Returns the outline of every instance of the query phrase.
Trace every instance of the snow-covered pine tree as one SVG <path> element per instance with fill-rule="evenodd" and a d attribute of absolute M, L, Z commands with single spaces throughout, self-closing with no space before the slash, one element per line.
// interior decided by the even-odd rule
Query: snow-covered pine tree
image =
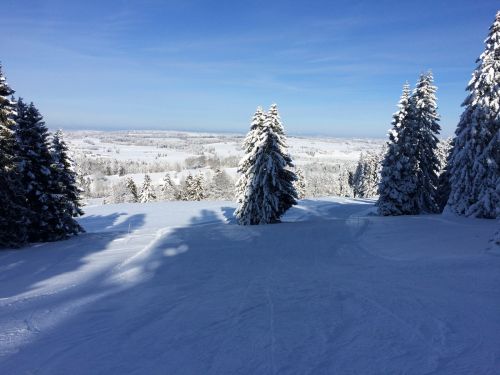
<path fill-rule="evenodd" d="M 384 216 L 395 215 L 403 215 L 413 213 L 413 209 L 409 203 L 411 199 L 411 195 L 415 188 L 411 174 L 412 170 L 409 167 L 409 158 L 405 151 L 408 151 L 408 145 L 404 143 L 406 137 L 408 126 L 408 116 L 410 96 L 410 86 L 407 82 L 403 87 L 403 92 L 399 101 L 398 110 L 392 117 L 392 128 L 389 132 L 389 139 L 386 152 L 382 164 L 381 177 L 378 189 L 379 198 L 377 204 L 379 214 Z"/>
<path fill-rule="evenodd" d="M 230 200 L 234 199 L 234 182 L 228 174 L 223 170 L 217 169 L 213 177 L 209 188 L 208 197 L 215 200 Z"/>
<path fill-rule="evenodd" d="M 69 155 L 69 151 L 63 135 L 62 131 L 58 130 L 52 137 L 50 150 L 52 158 L 52 168 L 58 188 L 58 193 L 63 195 L 64 199 L 62 203 L 65 207 L 66 216 L 65 214 L 63 221 L 66 234 L 76 234 L 84 230 L 73 218 L 83 215 L 83 211 L 81 207 L 81 191 L 77 183 L 77 175 L 74 169 L 72 160 Z"/>
<path fill-rule="evenodd" d="M 363 152 L 361 152 L 355 171 L 352 179 L 353 181 L 353 189 L 354 197 L 363 197 L 363 182 L 365 171 L 366 164 L 367 164 L 365 160 L 365 156 Z"/>
<path fill-rule="evenodd" d="M 439 142 L 437 156 L 440 164 L 440 168 L 438 180 L 438 185 L 436 195 L 436 203 L 439 209 L 439 213 L 443 211 L 448 201 L 451 187 L 450 186 L 450 160 L 452 152 L 453 140 L 450 138 Z"/>
<path fill-rule="evenodd" d="M 150 176 L 147 174 L 145 174 L 143 183 L 139 199 L 141 203 L 143 203 L 152 202 L 156 200 L 156 196 L 155 193 L 154 188 L 152 185 Z"/>
<path fill-rule="evenodd" d="M 258 137 L 265 122 L 266 117 L 261 107 L 259 105 L 252 119 L 250 129 L 243 142 L 242 148 L 245 156 L 249 156 L 254 155 L 254 150 L 255 146 L 258 142 Z M 244 199 L 246 188 L 249 183 L 249 174 L 248 172 L 252 166 L 253 160 L 246 157 L 243 157 L 238 166 L 238 172 L 240 176 L 236 183 L 236 190 L 235 194 L 238 203 L 242 203 Z"/>
<path fill-rule="evenodd" d="M 178 194 L 177 188 L 173 182 L 171 178 L 169 173 L 166 173 L 162 181 L 162 183 L 159 190 L 159 199 L 160 199 L 164 201 L 168 201 L 175 200 Z"/>
<path fill-rule="evenodd" d="M 439 162 L 439 168 L 438 175 L 442 174 L 442 173 L 446 168 L 448 161 L 453 142 L 453 141 L 452 137 L 440 140 L 437 147 L 436 156 Z"/>
<path fill-rule="evenodd" d="M 351 178 L 352 180 L 352 175 L 348 168 L 344 165 L 340 165 L 340 171 L 338 177 L 339 192 L 339 196 L 344 197 L 353 197 L 354 193 L 350 183 Z"/>
<path fill-rule="evenodd" d="M 298 199 L 304 199 L 306 196 L 306 190 L 307 186 L 306 181 L 303 170 L 302 169 L 297 167 L 295 170 L 295 173 L 297 178 L 295 182 L 294 181 L 294 186 L 296 190 Z"/>
<path fill-rule="evenodd" d="M 129 191 L 127 186 L 127 182 L 125 179 L 121 178 L 116 183 L 112 184 L 110 194 L 105 200 L 107 205 L 108 204 L 114 204 L 127 202 L 127 198 L 129 194 Z"/>
<path fill-rule="evenodd" d="M 180 199 L 185 201 L 189 201 L 194 200 L 194 195 L 193 191 L 194 185 L 194 179 L 190 172 L 184 180 L 183 184 L 182 182 L 182 187 L 179 194 Z"/>
<path fill-rule="evenodd" d="M 409 125 L 409 120 L 408 116 L 410 109 L 410 87 L 407 82 L 403 87 L 403 91 L 398 106 L 398 111 L 393 115 L 392 128 L 389 132 L 389 139 L 385 155 L 382 162 L 381 179 L 378 189 L 379 198 L 377 204 L 379 214 L 386 216 L 416 214 L 417 212 L 414 199 L 416 187 L 416 166 L 413 147 L 414 143 L 414 134 Z"/>
<path fill-rule="evenodd" d="M 500 86 L 500 11 L 498 11 L 485 42 L 485 49 L 477 61 L 477 66 L 467 87 L 469 94 L 462 105 L 465 109 L 461 117 L 455 133 L 454 145 L 450 159 L 450 182 L 451 190 L 447 206 L 454 212 L 460 215 L 471 216 L 483 218 L 500 218 Z"/>
<path fill-rule="evenodd" d="M 23 245 L 27 240 L 27 221 L 28 211 L 26 207 L 23 188 L 20 179 L 20 175 L 18 170 L 17 145 L 15 134 L 15 129 L 16 125 L 15 121 L 16 113 L 15 103 L 11 98 L 14 92 L 7 83 L 2 71 L 2 67 L 0 64 L 0 247 L 17 247 Z"/>
<path fill-rule="evenodd" d="M 126 201 L 129 203 L 136 203 L 139 201 L 139 197 L 137 187 L 134 181 L 131 177 L 127 177 L 126 180 L 125 184 L 127 191 L 127 196 Z"/>
<path fill-rule="evenodd" d="M 284 131 L 276 105 L 272 105 L 265 118 L 265 124 L 256 127 L 254 137 L 255 143 L 240 165 L 248 165 L 242 170 L 246 173 L 244 194 L 239 197 L 239 206 L 234 213 L 240 225 L 249 225 L 273 223 L 279 222 L 280 218 L 292 205 L 296 204 L 297 194 L 293 183 L 297 178 L 292 170 L 293 166 L 292 160 L 288 153 Z"/>
<path fill-rule="evenodd" d="M 27 105 L 19 98 L 17 106 L 17 119 L 16 136 L 19 147 L 20 169 L 21 178 L 27 204 L 30 210 L 28 236 L 30 241 L 52 241 L 64 239 L 80 230 L 78 225 L 73 217 L 73 211 L 59 185 L 57 172 L 53 167 L 53 159 L 49 149 L 48 136 L 49 135 L 42 116 L 33 103 Z"/>
<path fill-rule="evenodd" d="M 87 198 L 91 197 L 91 186 L 92 180 L 90 176 L 85 176 L 79 172 L 77 172 L 77 185 L 81 192 L 83 197 Z"/>
<path fill-rule="evenodd" d="M 380 182 L 380 176 L 381 162 L 383 155 L 379 152 L 374 151 L 367 153 L 368 164 L 366 170 L 366 176 L 363 190 L 366 197 L 375 197 L 378 193 L 378 186 Z"/>
<path fill-rule="evenodd" d="M 269 109 L 265 116 L 265 120 L 268 126 L 270 126 L 276 135 L 278 135 L 281 139 L 282 137 L 282 142 L 287 148 L 286 143 L 286 141 L 284 129 L 278 110 L 277 104 L 272 104 Z"/>
<path fill-rule="evenodd" d="M 437 156 L 438 140 L 437 136 L 441 129 L 439 123 L 439 116 L 437 112 L 436 94 L 436 88 L 433 84 L 433 76 L 431 71 L 421 75 L 412 95 L 410 99 L 409 116 L 409 125 L 413 132 L 415 139 L 413 152 L 417 161 L 416 176 L 416 194 L 414 198 L 418 213 L 435 213 L 439 211 L 436 201 L 436 196 L 438 181 L 438 173 L 440 169 L 440 164 Z"/>
<path fill-rule="evenodd" d="M 199 201 L 205 199 L 205 181 L 204 177 L 202 173 L 199 173 L 198 175 L 194 177 L 193 182 L 191 186 L 192 190 L 190 196 L 193 198 L 190 200 Z"/>
<path fill-rule="evenodd" d="M 379 155 L 373 152 L 369 152 L 365 153 L 361 153 L 353 178 L 353 192 L 355 197 L 364 198 L 370 198 L 377 195 L 377 190 L 380 178 L 379 176 L 380 164 Z"/>

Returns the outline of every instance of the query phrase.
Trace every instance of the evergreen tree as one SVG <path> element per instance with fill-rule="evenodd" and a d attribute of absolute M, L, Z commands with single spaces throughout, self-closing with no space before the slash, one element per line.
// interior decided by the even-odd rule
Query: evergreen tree
<path fill-rule="evenodd" d="M 405 84 L 399 104 L 399 110 L 393 116 L 393 127 L 389 135 L 389 141 L 382 165 L 381 182 L 378 189 L 379 197 L 377 204 L 379 213 L 383 215 L 403 215 L 435 212 L 439 210 L 436 201 L 436 191 L 438 183 L 439 160 L 436 155 L 438 140 L 436 136 L 440 130 L 438 119 L 435 92 L 436 91 L 431 72 L 421 75 L 413 94 L 409 96 L 409 86 Z"/>
<path fill-rule="evenodd" d="M 438 173 L 440 169 L 440 164 L 437 156 L 438 140 L 437 136 L 440 132 L 439 117 L 437 113 L 436 95 L 435 97 L 436 88 L 433 84 L 433 77 L 431 71 L 426 74 L 422 74 L 410 99 L 409 116 L 409 126 L 414 133 L 414 143 L 413 154 L 416 159 L 416 193 L 414 198 L 418 213 L 435 213 L 439 211 L 436 201 L 436 193 L 438 182 Z"/>
<path fill-rule="evenodd" d="M 350 182 L 352 178 L 352 174 L 345 166 L 341 166 L 338 179 L 339 190 L 339 194 L 338 195 L 342 197 L 353 197 L 354 193 Z"/>
<path fill-rule="evenodd" d="M 250 129 L 244 140 L 242 148 L 244 152 L 244 155 L 253 155 L 255 146 L 258 142 L 258 137 L 261 132 L 266 120 L 266 117 L 261 107 L 259 105 L 252 119 Z M 252 167 L 253 160 L 244 157 L 240 162 L 238 168 L 238 172 L 240 176 L 236 184 L 236 195 L 238 203 L 241 203 L 244 198 L 247 185 L 248 185 L 249 171 Z"/>
<path fill-rule="evenodd" d="M 111 186 L 110 196 L 105 199 L 105 204 L 110 204 L 108 203 L 114 204 L 127 202 L 127 199 L 129 195 L 129 191 L 127 185 L 127 181 L 124 179 L 120 179 L 115 183 Z"/>
<path fill-rule="evenodd" d="M 296 190 L 298 199 L 304 199 L 306 196 L 306 189 L 307 187 L 305 178 L 303 170 L 300 168 L 296 168 L 295 173 L 297 178 L 294 183 L 294 186 Z"/>
<path fill-rule="evenodd" d="M 445 170 L 448 163 L 449 158 L 451 149 L 452 148 L 453 140 L 452 138 L 445 138 L 447 139 L 440 140 L 437 147 L 436 156 L 439 162 L 439 168 L 438 175 L 441 175 L 444 170 Z"/>
<path fill-rule="evenodd" d="M 62 131 L 58 129 L 52 138 L 50 151 L 52 156 L 52 162 L 51 169 L 54 174 L 58 193 L 63 195 L 63 199 L 62 204 L 65 206 L 64 209 L 65 214 L 63 220 L 64 229 L 67 234 L 76 234 L 84 230 L 73 218 L 83 215 L 83 211 L 81 207 L 81 191 L 77 183 L 77 175 L 73 167 L 73 163 L 70 157 L 67 145 L 64 140 Z"/>
<path fill-rule="evenodd" d="M 126 201 L 130 203 L 135 203 L 139 201 L 139 197 L 137 189 L 137 187 L 134 181 L 131 177 L 127 177 L 125 185 L 127 190 L 127 196 Z"/>
<path fill-rule="evenodd" d="M 63 239 L 78 232 L 80 227 L 73 218 L 73 211 L 67 201 L 63 189 L 59 184 L 57 170 L 53 168 L 53 159 L 49 149 L 48 134 L 43 118 L 33 103 L 26 105 L 20 98 L 17 107 L 17 122 L 16 135 L 19 146 L 20 168 L 20 173 L 27 205 L 30 209 L 29 222 L 30 222 L 28 235 L 30 241 L 53 241 Z"/>
<path fill-rule="evenodd" d="M 81 173 L 77 172 L 77 185 L 81 192 L 83 197 L 90 197 L 91 193 L 91 185 L 92 181 L 91 177 L 87 176 L 83 176 Z"/>
<path fill-rule="evenodd" d="M 152 202 L 156 200 L 156 197 L 154 189 L 152 185 L 150 176 L 147 174 L 145 174 L 143 183 L 139 199 L 141 203 L 143 203 Z"/>
<path fill-rule="evenodd" d="M 377 189 L 380 179 L 379 175 L 380 163 L 379 156 L 372 152 L 367 152 L 367 154 L 361 153 L 353 178 L 353 191 L 354 197 L 365 198 L 370 198 L 377 195 Z"/>
<path fill-rule="evenodd" d="M 17 247 L 23 245 L 27 240 L 27 217 L 28 211 L 26 207 L 23 190 L 18 169 L 17 144 L 15 136 L 15 119 L 16 113 L 15 102 L 9 98 L 15 93 L 8 85 L 4 76 L 0 64 L 0 247 Z"/>
<path fill-rule="evenodd" d="M 183 184 L 182 183 L 182 188 L 180 194 L 180 199 L 185 201 L 189 201 L 194 200 L 194 191 L 193 193 L 194 187 L 194 180 L 193 176 L 189 173 L 186 177 Z"/>
<path fill-rule="evenodd" d="M 443 211 L 448 201 L 451 188 L 450 183 L 450 159 L 452 154 L 453 142 L 452 138 L 441 142 L 438 148 L 438 158 L 440 161 L 440 171 L 438 181 L 438 186 L 436 194 L 436 202 L 437 206 L 438 204 L 439 212 Z"/>
<path fill-rule="evenodd" d="M 454 144 L 450 160 L 450 194 L 447 206 L 454 212 L 460 215 L 471 216 L 483 218 L 496 218 L 500 216 L 500 123 L 499 119 L 500 99 L 500 12 L 499 11 L 485 41 L 485 49 L 477 61 L 477 66 L 467 87 L 469 94 L 462 105 L 465 109 L 461 117 L 455 133 Z"/>
<path fill-rule="evenodd" d="M 164 177 L 161 186 L 160 185 L 159 197 L 161 200 L 168 201 L 175 200 L 178 194 L 177 188 L 176 187 L 171 178 L 169 173 L 167 173 Z"/>
<path fill-rule="evenodd" d="M 201 173 L 194 177 L 190 173 L 186 178 L 183 184 L 182 190 L 179 195 L 181 200 L 190 201 L 199 201 L 204 199 L 205 195 L 204 178 Z"/>
<path fill-rule="evenodd" d="M 366 163 L 363 151 L 360 155 L 355 171 L 353 177 L 353 189 L 354 197 L 363 197 L 363 181 L 365 172 L 366 164 Z"/>
<path fill-rule="evenodd" d="M 189 201 L 199 201 L 205 198 L 204 178 L 201 173 L 194 177 L 189 173 L 184 182 L 182 190 L 180 196 L 182 200 Z"/>
<path fill-rule="evenodd" d="M 265 121 L 266 125 L 270 127 L 277 136 L 281 138 L 281 142 L 286 146 L 286 141 L 284 129 L 280 116 L 278 111 L 277 104 L 272 104 L 269 109 L 265 116 Z"/>
<path fill-rule="evenodd" d="M 193 183 L 191 185 L 191 189 L 190 196 L 192 199 L 189 200 L 200 201 L 204 199 L 205 199 L 205 195 L 204 178 L 202 174 L 200 173 L 193 179 Z"/>
<path fill-rule="evenodd" d="M 288 152 L 283 126 L 280 119 L 276 105 L 272 105 L 269 111 L 266 115 L 264 124 L 255 127 L 255 132 L 251 138 L 254 143 L 248 148 L 249 152 L 240 164 L 246 167 L 241 169 L 246 174 L 243 178 L 244 184 L 243 194 L 238 197 L 239 206 L 235 213 L 238 222 L 243 225 L 265 224 L 279 222 L 280 218 L 292 205 L 296 204 L 297 194 L 293 183 L 297 178 L 292 170 L 293 164 Z"/>
<path fill-rule="evenodd" d="M 398 215 L 411 214 L 415 213 L 412 196 L 415 189 L 415 183 L 412 166 L 410 164 L 412 142 L 409 136 L 408 121 L 408 115 L 410 103 L 410 87 L 407 82 L 403 87 L 403 91 L 398 106 L 398 111 L 393 115 L 392 128 L 389 132 L 389 139 L 385 155 L 382 162 L 381 179 L 378 189 L 379 198 L 377 204 L 379 214 L 386 216 L 389 215 Z"/>
<path fill-rule="evenodd" d="M 230 176 L 223 170 L 217 168 L 211 182 L 208 196 L 212 199 L 219 200 L 230 200 L 234 199 L 234 183 Z"/>

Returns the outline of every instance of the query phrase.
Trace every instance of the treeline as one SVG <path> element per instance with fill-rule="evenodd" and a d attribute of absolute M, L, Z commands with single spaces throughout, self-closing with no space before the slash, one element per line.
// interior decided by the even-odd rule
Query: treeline
<path fill-rule="evenodd" d="M 374 151 L 362 152 L 357 162 L 347 161 L 340 161 L 336 163 L 309 163 L 293 168 L 298 178 L 296 186 L 300 199 L 329 196 L 357 198 L 373 198 L 378 196 L 378 188 L 381 178 L 382 163 L 386 152 L 386 147 L 380 151 Z M 124 191 L 127 185 L 125 181 L 130 180 L 135 183 L 129 176 L 118 174 L 119 180 L 115 182 L 110 181 L 103 175 L 98 172 L 89 177 L 80 175 L 78 180 L 84 196 L 88 198 L 105 198 L 104 203 L 140 202 L 140 199 L 132 199 L 133 195 L 127 195 Z M 198 200 L 233 200 L 235 195 L 233 178 L 222 169 L 218 168 L 214 169 L 206 168 L 194 168 L 199 171 L 192 174 L 191 178 L 201 179 L 200 185 L 203 195 L 197 195 Z M 181 200 L 187 200 L 191 194 L 186 193 L 189 187 L 184 177 L 177 183 L 172 181 L 179 180 L 177 170 L 165 174 L 171 182 L 165 181 L 151 185 L 155 191 L 156 201 Z M 436 155 L 439 161 L 439 175 L 444 170 L 448 153 L 451 146 L 451 138 L 438 142 Z M 165 196 L 157 193 L 167 185 L 173 185 L 169 190 L 176 192 Z M 141 187 L 134 187 L 140 191 Z M 129 199 L 123 199 L 126 195 Z"/>
<path fill-rule="evenodd" d="M 308 163 L 294 169 L 300 177 L 301 185 L 301 198 L 309 198 L 326 196 L 357 197 L 373 197 L 367 193 L 355 195 L 355 191 L 353 184 L 360 184 L 367 180 L 365 173 L 357 173 L 354 179 L 357 163 L 352 161 L 340 161 L 336 163 Z M 125 174 L 116 173 L 106 176 L 100 172 L 89 175 L 78 174 L 78 183 L 84 198 L 105 198 L 106 203 L 122 203 L 116 199 L 116 191 L 122 189 L 126 179 L 130 177 Z M 203 179 L 204 199 L 220 199 L 227 200 L 234 199 L 234 178 L 221 168 L 205 168 L 190 169 L 192 176 L 201 175 Z M 175 170 L 169 172 L 165 172 L 165 168 L 158 171 L 158 172 L 168 173 L 172 179 L 180 182 L 174 184 L 178 192 L 182 192 L 185 186 L 184 179 L 176 177 L 185 173 L 183 170 L 179 171 Z M 219 174 L 224 171 L 224 180 L 231 181 L 231 187 L 227 187 L 223 195 L 219 194 Z M 163 183 L 153 185 L 153 189 L 160 189 Z M 180 200 L 180 195 L 174 195 L 175 198 L 164 200 Z M 364 153 L 359 163 L 366 163 Z M 141 169 L 137 174 L 150 174 Z M 117 175 L 119 177 L 118 181 L 114 181 Z"/>
<path fill-rule="evenodd" d="M 76 175 L 72 168 L 66 145 L 60 131 L 49 135 L 42 116 L 33 103 L 27 104 L 19 97 L 16 101 L 13 96 L 14 92 L 7 83 L 0 65 L 0 247 L 17 247 L 29 242 L 53 241 L 67 238 L 83 230 L 74 218 L 82 214 L 80 206 L 79 193 L 76 183 Z"/>
<path fill-rule="evenodd" d="M 189 174 L 178 184 L 174 182 L 169 173 L 166 173 L 159 185 L 153 185 L 150 177 L 147 173 L 142 184 L 139 188 L 131 177 L 122 178 L 116 183 L 112 185 L 110 194 L 105 199 L 104 203 L 143 203 L 159 201 L 171 201 L 175 200 L 192 201 L 198 201 L 207 199 L 212 200 L 234 200 L 234 181 L 224 170 L 217 169 L 212 177 L 209 181 L 202 172 L 195 175 Z"/>

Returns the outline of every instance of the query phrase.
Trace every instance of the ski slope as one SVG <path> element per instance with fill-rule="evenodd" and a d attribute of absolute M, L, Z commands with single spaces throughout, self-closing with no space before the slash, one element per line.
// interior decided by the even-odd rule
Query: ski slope
<path fill-rule="evenodd" d="M 87 215 L 80 220 L 88 232 L 68 241 L 35 245 L 25 249 L 0 251 L 0 374 L 414 374 L 499 374 L 500 370 L 500 254 L 489 241 L 498 226 L 498 221 L 456 218 L 437 215 L 383 218 L 371 215 L 372 202 L 341 199 L 305 200 L 288 212 L 282 224 L 245 227 L 234 224 L 232 202 L 174 202 L 86 207 Z"/>

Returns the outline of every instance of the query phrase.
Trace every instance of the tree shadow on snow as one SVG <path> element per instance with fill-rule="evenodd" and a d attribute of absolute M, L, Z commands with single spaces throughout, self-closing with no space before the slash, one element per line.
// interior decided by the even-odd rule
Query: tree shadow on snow
<path fill-rule="evenodd" d="M 78 221 L 86 228 L 86 232 L 63 241 L 33 244 L 21 249 L 3 251 L 0 260 L 0 286 L 9 284 L 9 288 L 0 289 L 0 298 L 7 298 L 30 291 L 47 280 L 76 270 L 87 262 L 85 258 L 95 253 L 105 251 L 108 244 L 122 237 L 131 231 L 140 228 L 144 223 L 144 214 L 133 215 L 118 223 L 117 222 L 124 213 L 114 213 L 106 216 L 96 215 L 84 217 Z M 50 247 L 50 252 L 45 251 L 45 247 Z"/>
<path fill-rule="evenodd" d="M 310 253 L 311 239 L 317 239 L 329 253 L 331 244 L 327 241 L 323 244 L 325 226 L 314 223 L 326 212 L 334 216 L 332 210 L 341 209 L 345 216 L 360 209 L 358 204 L 342 204 L 337 202 L 301 201 L 299 206 L 291 209 L 284 218 L 283 224 L 254 226 L 227 225 L 234 224 L 234 208 L 224 207 L 221 216 L 219 210 L 203 210 L 185 226 L 177 228 L 167 228 L 128 261 L 118 267 L 100 274 L 85 288 L 78 292 L 67 292 L 55 297 L 44 297 L 45 305 L 36 305 L 36 310 L 68 305 L 83 300 L 91 302 L 79 305 L 60 320 L 54 319 L 51 327 L 33 336 L 17 351 L 0 363 L 0 372 L 26 373 L 39 369 L 57 354 L 57 360 L 51 364 L 52 373 L 89 373 L 98 368 L 103 373 L 177 373 L 202 374 L 241 373 L 243 363 L 247 373 L 267 373 L 268 351 L 270 313 L 276 308 L 284 311 L 307 308 L 303 302 L 279 298 L 292 295 L 290 289 L 300 288 L 304 294 L 319 287 L 331 288 L 313 278 L 306 277 L 313 271 L 326 272 Z M 327 226 L 339 232 L 348 230 L 348 226 L 340 220 Z M 308 221 L 313 225 L 299 225 L 290 230 L 290 223 Z M 32 309 L 17 312 L 18 316 L 34 314 Z M 72 265 L 76 269 L 84 256 L 80 254 Z M 144 218 L 130 217 L 137 226 Z M 127 228 L 128 222 L 116 226 L 120 230 Z M 308 312 L 300 310 L 299 319 Z M 106 247 L 104 242 L 96 249 Z"/>
<path fill-rule="evenodd" d="M 298 200 L 298 205 L 294 206 L 286 212 L 282 219 L 282 222 L 312 222 L 332 220 L 342 220 L 357 212 L 361 211 L 361 207 L 373 204 L 373 201 L 367 200 L 354 200 L 338 201 L 320 200 L 304 199 L 299 201 Z"/>
<path fill-rule="evenodd" d="M 228 224 L 237 224 L 237 221 L 234 215 L 234 213 L 236 209 L 233 207 L 222 207 L 221 209 L 224 216 L 225 217 Z"/>
<path fill-rule="evenodd" d="M 63 356 L 51 365 L 55 373 L 75 370 L 79 373 L 92 372 L 96 365 L 103 372 L 116 370 L 121 363 L 120 372 L 160 373 L 183 373 L 180 363 L 189 367 L 184 373 L 204 373 L 203 369 L 194 369 L 184 359 L 176 360 L 175 346 L 179 345 L 185 351 L 184 335 L 196 335 L 219 315 L 221 306 L 225 310 L 223 301 L 234 300 L 234 292 L 240 293 L 247 288 L 254 262 L 264 262 L 253 254 L 256 249 L 263 249 L 264 239 L 272 244 L 271 235 L 275 226 L 259 226 L 245 227 L 228 225 L 218 210 L 203 210 L 185 226 L 168 230 L 154 240 L 129 261 L 117 268 L 96 276 L 87 287 L 83 287 L 78 291 L 70 290 L 43 297 L 33 306 L 24 306 L 15 312 L 21 318 L 24 314 L 28 317 L 41 310 L 54 309 L 60 310 L 79 301 L 91 301 L 71 310 L 63 319 L 54 318 L 50 327 L 35 335 L 23 345 L 21 350 L 11 354 L 0 363 L 0 373 L 15 369 L 18 373 L 34 371 L 64 346 Z M 39 271 L 43 277 L 35 276 L 23 285 L 13 286 L 2 297 L 17 294 L 30 289 L 33 285 L 50 277 L 56 276 L 59 271 Z M 62 273 L 78 267 L 92 251 L 79 251 L 74 260 L 58 270 Z M 94 249 L 102 249 L 114 238 L 112 233 L 105 233 L 108 237 L 104 240 L 96 237 Z M 144 361 L 144 347 L 154 354 L 153 360 Z M 78 240 L 84 236 L 70 240 L 73 247 L 81 246 Z M 200 343 L 194 342 L 195 351 L 201 353 Z M 99 363 L 87 358 L 100 358 Z M 41 258 L 40 266 L 48 263 Z M 194 365 L 199 366 L 200 361 L 194 361 Z M 238 310 L 237 305 L 228 308 Z M 127 227 L 125 222 L 118 227 Z M 101 216 L 94 220 L 104 220 Z M 265 268 L 263 263 L 257 268 Z M 174 337 L 183 331 L 182 336 Z M 37 358 L 32 361 L 25 358 Z M 173 315 L 179 318 L 172 320 Z"/>

